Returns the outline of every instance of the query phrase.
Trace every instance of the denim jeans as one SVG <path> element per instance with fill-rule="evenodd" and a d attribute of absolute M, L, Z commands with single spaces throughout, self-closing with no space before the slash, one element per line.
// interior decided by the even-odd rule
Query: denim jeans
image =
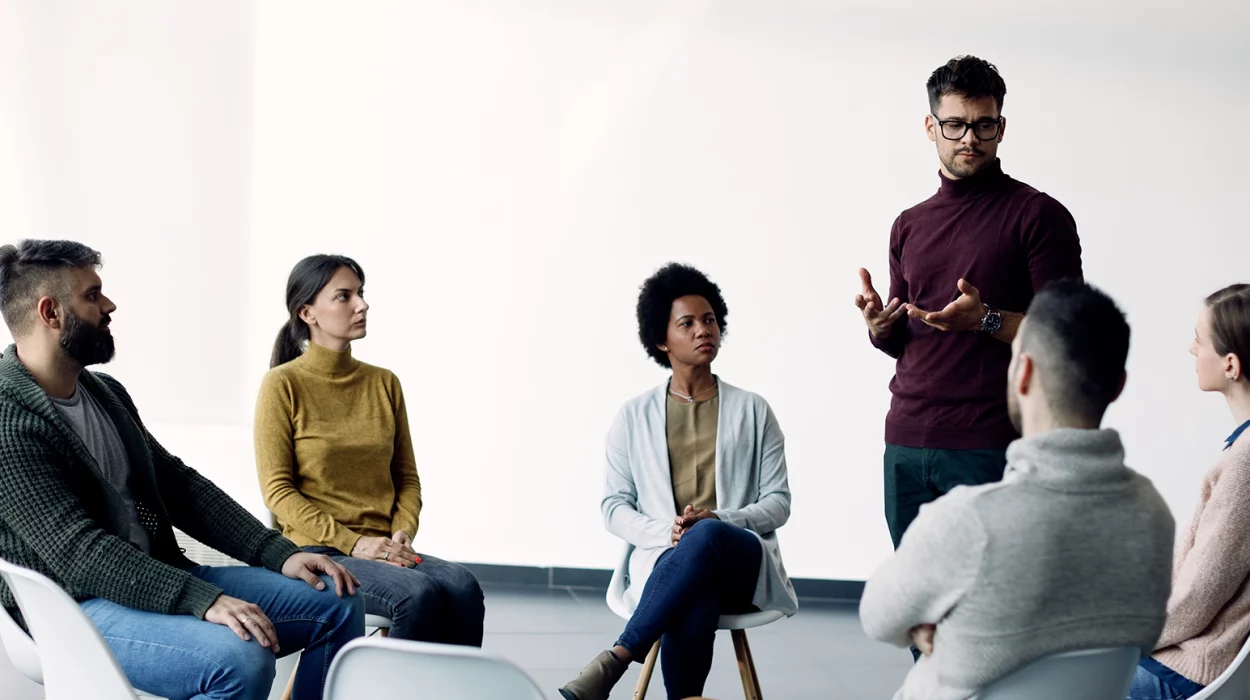
<path fill-rule="evenodd" d="M 420 553 L 421 563 L 413 568 L 402 568 L 386 562 L 350 557 L 331 547 L 310 546 L 303 549 L 308 552 L 326 554 L 351 571 L 361 582 L 360 592 L 364 597 L 366 613 L 388 617 L 392 620 L 391 637 L 410 640 L 478 647 L 482 646 L 485 609 L 483 591 L 474 576 L 465 566 Z"/>
<path fill-rule="evenodd" d="M 922 449 L 887 444 L 884 456 L 885 515 L 894 547 L 897 549 L 906 530 L 917 516 L 921 506 L 934 501 L 959 485 L 978 485 L 1001 480 L 1006 466 L 1006 449 L 965 450 Z"/>
<path fill-rule="evenodd" d="M 245 642 L 226 626 L 211 623 L 189 615 L 170 615 L 136 610 L 97 598 L 84 601 L 80 606 L 94 622 L 133 687 L 172 700 L 266 700 L 275 677 L 275 655 L 254 639 Z M 217 567 L 197 566 L 187 570 L 193 575 L 222 589 L 226 595 L 258 605 L 276 628 L 281 656 L 303 650 L 293 689 L 294 700 L 321 700 L 331 659 L 344 644 L 364 634 L 364 604 L 360 595 L 338 598 L 331 579 L 323 576 L 327 589 L 319 591 L 302 580 L 294 580 L 266 569 L 245 566 Z"/>
<path fill-rule="evenodd" d="M 1127 700 L 1186 700 L 1194 694 L 1201 691 L 1201 687 L 1181 677 L 1181 682 L 1192 687 L 1193 692 L 1188 692 L 1184 689 L 1176 687 L 1146 668 L 1144 664 L 1137 667 L 1135 677 Z M 1164 672 L 1168 671 L 1164 666 Z"/>
<path fill-rule="evenodd" d="M 661 638 L 661 663 L 668 699 L 675 700 L 702 695 L 705 682 L 711 667 L 714 641 L 720 615 L 755 611 L 752 603 L 763 554 L 762 544 L 754 534 L 742 528 L 713 519 L 700 520 L 684 534 L 677 547 L 662 554 L 645 585 L 638 606 L 617 643 L 629 651 L 635 661 L 643 661 L 656 640 Z"/>

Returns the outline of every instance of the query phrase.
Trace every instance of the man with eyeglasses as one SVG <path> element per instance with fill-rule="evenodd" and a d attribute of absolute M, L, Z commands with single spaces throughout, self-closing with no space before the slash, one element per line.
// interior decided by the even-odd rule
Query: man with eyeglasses
<path fill-rule="evenodd" d="M 884 304 L 867 269 L 860 269 L 862 292 L 855 297 L 875 346 L 898 361 L 890 387 L 894 398 L 886 420 L 884 469 L 886 518 L 895 549 L 922 505 L 935 500 L 955 487 L 1001 480 L 1009 444 L 1019 436 L 1008 417 L 1006 383 L 1013 338 L 1035 293 L 1053 279 L 1082 276 L 1081 248 L 1073 216 L 1057 200 L 1005 174 L 996 153 L 1007 128 L 1002 108 L 1006 87 L 995 66 L 974 56 L 960 56 L 935 70 L 927 82 L 930 112 L 924 119 L 929 139 L 937 144 L 941 183 L 937 194 L 898 215 L 889 237 L 889 302 Z"/>

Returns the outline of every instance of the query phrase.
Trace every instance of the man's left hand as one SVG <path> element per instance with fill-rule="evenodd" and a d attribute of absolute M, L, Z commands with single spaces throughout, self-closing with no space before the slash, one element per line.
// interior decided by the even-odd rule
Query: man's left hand
<path fill-rule="evenodd" d="M 961 278 L 956 285 L 960 296 L 941 310 L 934 312 L 927 312 L 911 304 L 907 305 L 907 315 L 941 331 L 980 331 L 981 321 L 986 312 L 978 290 L 965 280 Z"/>
<path fill-rule="evenodd" d="M 934 635 L 936 630 L 936 626 L 932 624 L 922 624 L 914 627 L 909 631 L 914 645 L 922 654 L 927 656 L 932 654 L 934 649 Z"/>
<path fill-rule="evenodd" d="M 335 584 L 336 595 L 343 598 L 345 590 L 348 595 L 354 595 L 356 587 L 361 584 L 352 573 L 326 555 L 298 552 L 291 556 L 283 563 L 281 573 L 291 579 L 301 579 L 318 590 L 323 590 L 325 585 L 318 575 L 323 573 L 331 577 Z"/>

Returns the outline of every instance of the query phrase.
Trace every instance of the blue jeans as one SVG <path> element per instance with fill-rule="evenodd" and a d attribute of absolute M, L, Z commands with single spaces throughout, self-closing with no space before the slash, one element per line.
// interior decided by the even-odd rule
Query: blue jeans
<path fill-rule="evenodd" d="M 82 610 L 93 620 L 133 687 L 172 700 L 265 700 L 269 696 L 275 673 L 275 654 L 254 640 L 245 642 L 227 627 L 186 615 L 171 615 L 135 610 L 98 598 L 81 603 Z M 293 697 L 298 700 L 321 700 L 331 659 L 344 644 L 364 634 L 364 604 L 360 595 L 337 598 L 332 580 L 323 576 L 327 588 L 320 592 L 304 582 L 262 568 L 241 566 L 223 567 L 194 566 L 187 572 L 222 589 L 226 595 L 256 604 L 274 624 L 282 656 L 304 650 L 294 682 Z"/>
<path fill-rule="evenodd" d="M 1127 700 L 1186 700 L 1193 695 L 1202 690 L 1201 686 L 1180 676 L 1174 685 L 1145 667 L 1149 664 L 1144 662 L 1137 667 L 1135 677 Z M 1165 673 L 1176 674 L 1159 663 L 1157 666 Z M 1189 687 L 1176 687 L 1180 685 Z"/>
<path fill-rule="evenodd" d="M 310 546 L 303 549 L 308 552 L 326 554 L 349 570 L 360 580 L 367 613 L 392 619 L 391 638 L 478 647 L 482 646 L 485 609 L 483 592 L 476 578 L 465 566 L 420 553 L 421 563 L 413 568 L 402 568 L 385 562 L 350 557 L 331 547 Z"/>
<path fill-rule="evenodd" d="M 656 640 L 661 638 L 661 662 L 667 695 L 670 700 L 701 696 L 712 662 L 714 638 L 721 614 L 734 614 L 757 610 L 752 604 L 763 553 L 762 544 L 754 534 L 742 528 L 713 519 L 700 520 L 684 534 L 677 547 L 663 552 L 645 585 L 638 606 L 617 643 L 629 651 L 634 660 L 643 661 Z"/>

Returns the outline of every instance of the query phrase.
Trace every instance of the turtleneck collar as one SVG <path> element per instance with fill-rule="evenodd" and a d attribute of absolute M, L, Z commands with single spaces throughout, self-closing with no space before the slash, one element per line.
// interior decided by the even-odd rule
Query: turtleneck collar
<path fill-rule="evenodd" d="M 1124 464 L 1125 453 L 1119 432 L 1111 429 L 1096 430 L 1061 428 L 1034 437 L 1017 440 L 1008 448 L 1006 471 L 1003 480 L 1022 479 L 1040 482 L 1059 487 L 1066 485 L 1116 485 L 1123 482 L 1131 473 Z"/>
<path fill-rule="evenodd" d="M 997 158 L 983 172 L 970 177 L 958 179 L 952 179 L 939 170 L 941 182 L 939 194 L 944 197 L 961 197 L 978 194 L 1000 185 L 1006 178 L 1001 166 L 1001 160 Z"/>
<path fill-rule="evenodd" d="M 343 351 L 336 351 L 325 348 L 309 341 L 304 353 L 296 360 L 301 367 L 317 373 L 329 375 L 341 375 L 351 373 L 360 363 L 352 357 L 350 345 Z"/>

